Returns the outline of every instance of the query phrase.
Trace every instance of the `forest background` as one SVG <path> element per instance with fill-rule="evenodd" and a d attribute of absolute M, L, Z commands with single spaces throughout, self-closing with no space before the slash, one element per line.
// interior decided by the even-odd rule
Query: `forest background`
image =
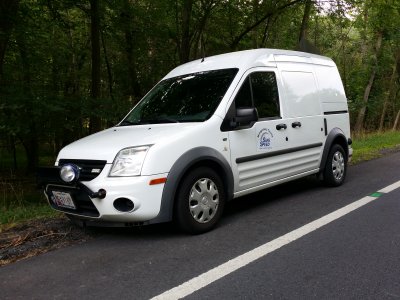
<path fill-rule="evenodd" d="M 339 68 L 348 99 L 353 134 L 376 131 L 398 130 L 400 121 L 400 0 L 146 0 L 0 0 L 0 181 L 5 200 L 7 189 L 17 196 L 18 187 L 11 182 L 22 174 L 30 174 L 31 182 L 37 166 L 53 164 L 58 151 L 65 145 L 77 139 L 115 124 L 120 121 L 141 97 L 173 67 L 200 57 L 240 50 L 256 48 L 274 48 L 309 51 L 331 57 Z"/>

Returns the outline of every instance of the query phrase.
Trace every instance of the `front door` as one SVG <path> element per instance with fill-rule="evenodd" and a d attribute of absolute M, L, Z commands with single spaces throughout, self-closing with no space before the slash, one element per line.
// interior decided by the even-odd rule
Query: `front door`
<path fill-rule="evenodd" d="M 234 172 L 235 184 L 235 192 L 241 194 L 249 190 L 260 189 L 297 176 L 316 170 L 322 143 L 319 143 L 321 132 L 311 143 L 303 133 L 313 125 L 315 125 L 313 118 L 298 118 L 291 116 L 285 116 L 286 107 L 282 107 L 282 96 L 279 91 L 283 90 L 277 72 L 275 68 L 256 68 L 247 72 L 243 78 L 235 96 L 233 104 L 236 109 L 242 107 L 257 107 L 259 120 L 246 128 L 237 128 L 229 132 L 229 136 L 231 155 L 231 164 Z M 313 126 L 313 130 L 320 129 Z M 301 125 L 296 126 L 300 121 Z"/>
<path fill-rule="evenodd" d="M 289 134 L 290 130 L 289 125 L 281 115 L 281 108 L 277 77 L 276 68 L 255 68 L 247 72 L 243 77 L 238 87 L 235 95 L 233 104 L 236 109 L 242 107 L 257 107 L 259 120 L 246 128 L 237 128 L 229 132 L 229 136 L 231 155 L 231 164 L 234 172 L 235 184 L 235 192 L 242 192 L 287 177 L 290 172 L 290 157 L 284 154 L 285 150 L 290 146 Z"/>

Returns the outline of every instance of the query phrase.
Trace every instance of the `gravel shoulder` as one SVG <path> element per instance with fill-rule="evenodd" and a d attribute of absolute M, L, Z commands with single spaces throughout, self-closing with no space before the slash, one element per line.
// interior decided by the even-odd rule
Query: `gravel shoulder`
<path fill-rule="evenodd" d="M 52 218 L 39 219 L 27 221 L 7 229 L 0 232 L 0 267 L 30 257 L 56 249 L 75 244 L 82 243 L 94 237 L 94 233 L 78 227 L 65 217 Z"/>

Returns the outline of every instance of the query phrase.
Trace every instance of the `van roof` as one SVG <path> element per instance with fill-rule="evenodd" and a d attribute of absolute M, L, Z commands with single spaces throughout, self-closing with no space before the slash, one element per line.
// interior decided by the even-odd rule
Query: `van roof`
<path fill-rule="evenodd" d="M 318 55 L 303 52 L 274 49 L 263 49 L 257 49 L 234 52 L 207 57 L 186 63 L 177 67 L 168 73 L 164 78 L 164 79 L 186 74 L 211 70 L 230 68 L 237 68 L 246 70 L 255 67 L 260 67 L 264 66 L 275 67 L 277 62 L 283 62 L 304 63 L 329 66 L 336 66 L 330 58 Z"/>

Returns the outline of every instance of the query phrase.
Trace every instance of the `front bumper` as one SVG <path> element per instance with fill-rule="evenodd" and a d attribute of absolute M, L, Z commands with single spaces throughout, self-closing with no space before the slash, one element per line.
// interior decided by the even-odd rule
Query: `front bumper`
<path fill-rule="evenodd" d="M 69 185 L 63 182 L 59 177 L 59 168 L 42 168 L 39 172 L 39 184 L 45 187 L 44 191 L 50 206 L 57 210 L 80 219 L 86 219 L 94 221 L 99 221 L 123 223 L 151 223 L 151 220 L 157 217 L 160 211 L 162 194 L 163 192 L 164 184 L 149 185 L 149 182 L 154 179 L 167 177 L 168 173 L 159 174 L 150 176 L 120 177 L 108 177 L 108 175 L 112 164 L 106 164 L 100 174 L 95 178 L 89 181 L 84 181 Z M 53 191 L 68 193 L 71 197 L 75 205 L 75 209 L 62 207 L 58 205 L 54 199 Z M 133 202 L 133 208 L 128 211 L 121 211 L 116 208 L 114 202 L 120 198 L 127 199 Z M 98 195 L 99 190 L 105 190 L 105 195 Z"/>

